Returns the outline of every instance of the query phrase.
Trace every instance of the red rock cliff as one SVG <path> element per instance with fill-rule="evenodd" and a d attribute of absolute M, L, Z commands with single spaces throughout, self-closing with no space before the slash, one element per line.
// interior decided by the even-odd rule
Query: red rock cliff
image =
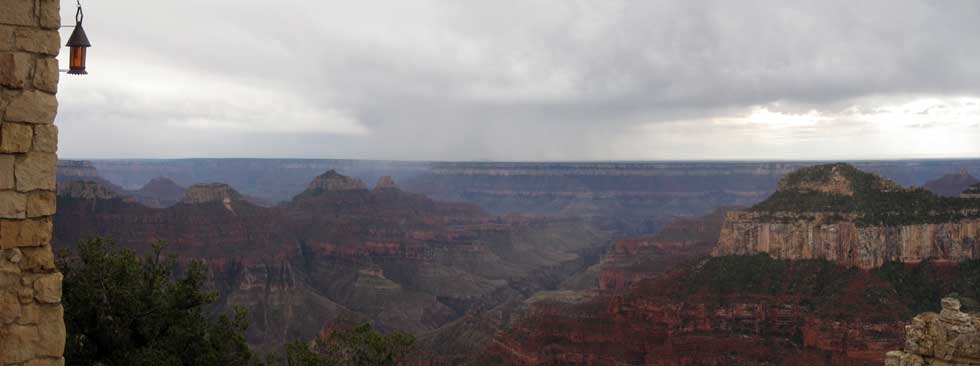
<path fill-rule="evenodd" d="M 717 246 L 712 253 L 717 256 L 767 253 L 775 259 L 826 259 L 850 266 L 873 269 L 888 261 L 917 262 L 928 258 L 955 261 L 980 257 L 980 222 L 978 200 L 938 197 L 924 190 L 904 188 L 875 175 L 861 172 L 845 164 L 835 164 L 806 168 L 783 177 L 775 194 L 750 210 L 728 212 Z"/>

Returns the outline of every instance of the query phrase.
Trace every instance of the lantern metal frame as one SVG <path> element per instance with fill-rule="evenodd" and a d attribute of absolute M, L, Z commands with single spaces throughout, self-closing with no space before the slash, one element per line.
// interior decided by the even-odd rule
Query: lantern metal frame
<path fill-rule="evenodd" d="M 77 75 L 83 75 L 87 74 L 86 67 L 87 48 L 92 46 L 86 35 L 82 24 L 84 17 L 83 11 L 79 1 L 77 1 L 77 10 L 75 18 L 76 22 L 74 29 L 65 46 L 70 48 L 69 61 L 69 69 L 59 71 L 67 71 L 68 74 Z M 61 26 L 65 28 L 70 26 Z"/>

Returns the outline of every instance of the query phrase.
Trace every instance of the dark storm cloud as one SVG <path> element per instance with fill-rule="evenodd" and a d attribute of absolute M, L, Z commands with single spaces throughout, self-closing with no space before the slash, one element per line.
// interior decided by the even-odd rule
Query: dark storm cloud
<path fill-rule="evenodd" d="M 958 123 L 980 116 L 974 103 L 980 92 L 980 3 L 973 1 L 600 1 L 462 1 L 418 2 L 200 1 L 146 2 L 91 0 L 86 3 L 86 27 L 93 41 L 88 78 L 63 78 L 61 88 L 62 155 L 82 157 L 247 156 L 349 157 L 403 159 L 519 159 L 819 158 L 824 152 L 862 157 L 976 154 L 971 144 L 909 148 L 907 131 L 927 120 L 907 120 L 908 128 L 892 128 L 888 120 L 905 120 L 896 108 L 924 98 L 938 99 L 933 104 L 956 109 L 955 114 L 925 109 Z M 931 132 L 953 134 L 960 124 L 928 120 Z M 857 141 L 842 132 L 870 134 L 858 148 L 823 148 Z M 110 130 L 127 138 L 106 138 Z"/>

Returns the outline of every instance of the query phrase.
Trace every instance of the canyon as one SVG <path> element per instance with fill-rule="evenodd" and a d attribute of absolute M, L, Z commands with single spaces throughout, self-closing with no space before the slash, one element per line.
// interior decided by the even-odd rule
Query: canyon
<path fill-rule="evenodd" d="M 86 236 L 108 235 L 124 247 L 143 252 L 160 240 L 183 261 L 204 260 L 210 270 L 210 285 L 221 294 L 218 312 L 239 304 L 250 311 L 249 343 L 266 350 L 292 339 L 307 339 L 338 323 L 369 321 L 383 331 L 404 330 L 418 336 L 418 351 L 404 363 L 416 365 L 882 365 L 887 351 L 902 348 L 903 330 L 914 313 L 932 308 L 941 296 L 958 292 L 966 303 L 977 297 L 976 239 L 978 219 L 972 200 L 937 196 L 843 164 L 803 166 L 773 164 L 765 173 L 735 164 L 677 163 L 659 171 L 645 171 L 653 164 L 619 167 L 613 164 L 439 163 L 444 169 L 414 163 L 397 166 L 413 172 L 405 185 L 383 174 L 370 187 L 360 178 L 329 170 L 310 179 L 299 193 L 277 204 L 259 203 L 225 183 L 178 183 L 168 178 L 153 178 L 145 190 L 108 183 L 94 163 L 67 163 L 59 182 L 54 244 L 65 249 Z M 898 210 L 910 200 L 925 200 L 922 207 Z M 933 204 L 946 205 L 954 210 L 936 211 Z M 746 191 L 721 189 L 728 184 Z M 884 196 L 886 203 L 867 206 Z"/>
<path fill-rule="evenodd" d="M 947 293 L 977 309 L 979 262 L 973 255 L 975 228 L 970 202 L 953 201 L 954 216 L 926 207 L 924 216 L 889 216 L 877 211 L 841 209 L 866 206 L 840 203 L 860 200 L 870 190 L 900 194 L 902 199 L 916 198 L 939 199 L 921 189 L 909 188 L 840 163 L 799 169 L 781 179 L 774 194 L 754 207 L 725 209 L 700 218 L 679 218 L 652 237 L 617 240 L 599 263 L 588 270 L 579 282 L 560 291 L 543 291 L 513 306 L 497 320 L 494 335 L 486 344 L 487 355 L 471 363 L 486 365 L 882 365 L 888 359 L 918 358 L 887 351 L 902 348 L 905 333 L 920 334 L 918 343 L 932 345 L 929 340 L 945 334 L 928 323 L 937 316 L 908 322 L 916 311 L 932 310 Z M 920 218 L 932 221 L 929 236 L 902 226 Z M 896 236 L 880 235 L 892 241 L 872 241 L 871 230 L 883 230 Z M 861 256 L 853 253 L 904 253 L 908 255 Z M 929 357 L 939 351 L 915 349 Z M 792 202 L 798 210 L 788 210 L 780 206 Z M 898 224 L 874 222 L 881 219 L 897 220 Z"/>
<path fill-rule="evenodd" d="M 815 162 L 443 162 L 322 159 L 174 159 L 170 160 L 94 160 L 88 163 L 99 170 L 101 176 L 127 190 L 137 190 L 156 177 L 165 177 L 184 187 L 203 182 L 222 182 L 233 186 L 243 194 L 271 205 L 290 199 L 304 190 L 307 183 L 320 173 L 333 169 L 366 182 L 374 182 L 382 176 L 392 176 L 407 191 L 425 194 L 433 199 L 473 203 L 493 214 L 528 213 L 579 217 L 608 230 L 632 236 L 650 235 L 675 217 L 704 215 L 722 206 L 750 206 L 765 198 L 775 190 L 780 177 L 799 168 L 820 163 Z M 905 185 L 921 185 L 939 176 L 962 171 L 980 171 L 980 160 L 905 160 L 901 161 L 859 161 L 852 164 L 862 170 L 878 173 Z"/>
<path fill-rule="evenodd" d="M 436 329 L 480 307 L 491 307 L 529 289 L 548 288 L 551 278 L 565 276 L 589 265 L 587 257 L 605 243 L 605 234 L 574 218 L 551 218 L 522 215 L 493 216 L 470 204 L 437 202 L 419 194 L 403 192 L 390 177 L 382 178 L 372 190 L 358 179 L 347 177 L 332 170 L 312 179 L 306 190 L 288 202 L 272 207 L 257 206 L 226 183 L 192 184 L 177 204 L 162 208 L 150 207 L 99 180 L 65 179 L 58 186 L 58 211 L 55 217 L 54 247 L 70 249 L 77 241 L 96 236 L 110 237 L 120 246 L 145 254 L 156 242 L 165 242 L 167 252 L 178 256 L 178 262 L 205 261 L 210 271 L 210 285 L 220 293 L 219 312 L 239 304 L 249 310 L 251 325 L 246 334 L 250 343 L 260 348 L 274 347 L 294 339 L 309 339 L 335 322 L 370 321 L 383 330 L 397 329 L 417 334 Z"/>

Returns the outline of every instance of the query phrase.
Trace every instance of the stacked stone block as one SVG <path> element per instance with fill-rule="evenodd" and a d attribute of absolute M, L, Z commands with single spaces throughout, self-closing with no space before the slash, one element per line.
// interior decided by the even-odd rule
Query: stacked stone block
<path fill-rule="evenodd" d="M 58 130 L 53 124 L 57 111 L 56 95 L 59 75 L 57 56 L 61 47 L 59 32 L 60 22 L 60 0 L 0 0 L 0 366 L 16 365 L 21 366 L 62 365 L 66 334 L 61 301 L 62 276 L 55 266 L 50 244 L 52 233 L 52 216 L 55 212 L 55 171 Z"/>
<path fill-rule="evenodd" d="M 906 339 L 904 351 L 891 351 L 886 354 L 885 366 L 980 366 L 980 315 L 970 314 L 962 312 L 960 302 L 954 298 L 946 298 L 941 301 L 942 309 L 939 314 L 928 312 L 916 316 L 906 328 Z"/>

